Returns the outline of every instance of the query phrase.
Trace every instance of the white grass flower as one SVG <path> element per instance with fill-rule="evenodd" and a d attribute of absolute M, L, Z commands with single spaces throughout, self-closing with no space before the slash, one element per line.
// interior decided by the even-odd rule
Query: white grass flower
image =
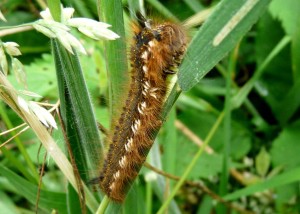
<path fill-rule="evenodd" d="M 87 53 L 85 49 L 81 43 L 76 37 L 69 33 L 67 33 L 66 36 L 66 38 L 72 46 L 74 48 L 81 53 L 85 55 L 87 55 Z"/>
<path fill-rule="evenodd" d="M 66 35 L 67 35 L 69 34 L 65 31 L 61 31 L 61 32 L 56 34 L 58 39 L 63 46 L 71 53 L 74 54 L 73 49 L 72 51 L 72 46 Z"/>
<path fill-rule="evenodd" d="M 33 27 L 38 31 L 46 36 L 50 38 L 56 38 L 56 37 L 55 33 L 46 27 L 43 26 L 36 22 L 36 23 L 33 24 Z"/>
<path fill-rule="evenodd" d="M 4 45 L 2 46 L 4 46 L 7 53 L 12 56 L 17 56 L 22 55 L 18 47 L 20 46 L 15 42 L 6 42 L 2 44 Z"/>
<path fill-rule="evenodd" d="M 30 97 L 37 98 L 42 98 L 42 96 L 38 94 L 31 91 L 25 90 L 18 90 L 19 93 Z"/>
<path fill-rule="evenodd" d="M 72 17 L 73 14 L 75 10 L 73 9 L 75 8 L 63 8 L 62 6 L 62 16 L 63 16 L 61 21 L 64 23 L 65 22 Z M 54 21 L 54 20 L 49 9 L 50 8 L 46 8 L 45 10 L 40 12 L 41 17 L 45 20 L 50 21 Z"/>
<path fill-rule="evenodd" d="M 49 128 L 51 126 L 56 129 L 57 129 L 57 125 L 54 118 L 53 117 L 46 109 L 40 106 L 34 102 L 30 101 L 29 104 L 30 109 L 31 109 L 38 118 L 45 126 Z"/>
<path fill-rule="evenodd" d="M 0 62 L 1 70 L 4 74 L 6 76 L 8 72 L 8 64 L 6 56 L 4 50 L 2 46 L 0 46 Z"/>
<path fill-rule="evenodd" d="M 80 18 L 72 18 L 67 21 L 67 24 L 70 26 L 78 28 L 79 27 L 85 27 L 89 28 L 104 27 L 104 28 L 111 27 L 111 25 L 103 22 L 99 22 L 92 19 L 86 18 L 82 18 L 78 17 Z"/>
<path fill-rule="evenodd" d="M 47 110 L 36 103 L 37 102 L 29 101 L 29 102 L 24 99 L 20 96 L 19 96 L 16 98 L 20 108 L 21 108 L 25 111 L 30 114 L 33 112 L 37 117 L 40 121 L 42 123 L 47 127 L 49 128 L 51 126 L 56 129 L 57 129 L 57 125 L 54 118 L 51 113 L 47 111 Z M 41 96 L 32 92 L 28 91 L 22 91 L 23 94 L 34 97 L 41 97 Z"/>
<path fill-rule="evenodd" d="M 148 171 L 145 175 L 145 180 L 148 182 L 152 182 L 156 180 L 157 180 L 158 177 L 156 173 L 151 171 L 149 173 Z"/>
<path fill-rule="evenodd" d="M 45 20 L 53 20 L 53 18 L 50 12 L 49 8 L 44 9 L 46 10 L 40 12 L 40 16 Z"/>
<path fill-rule="evenodd" d="M 74 54 L 72 47 L 73 48 L 77 50 L 81 53 L 86 55 L 87 54 L 84 48 L 78 39 L 71 34 L 69 33 L 70 29 L 70 28 L 63 24 L 52 20 L 38 20 L 34 25 L 34 26 L 38 31 L 51 38 L 57 38 L 60 42 L 70 53 Z"/>
<path fill-rule="evenodd" d="M 0 18 L 1 20 L 6 22 L 7 21 L 1 11 L 0 12 Z"/>
<path fill-rule="evenodd" d="M 24 67 L 22 63 L 16 58 L 12 58 L 12 68 L 16 78 L 19 83 L 24 85 L 26 87 L 27 84 L 26 79 L 26 75 Z"/>
<path fill-rule="evenodd" d="M 71 34 L 65 31 L 62 31 L 58 30 L 57 33 L 57 37 L 58 39 L 61 43 L 70 53 L 74 54 L 72 48 L 72 47 L 82 53 L 86 55 L 87 54 L 84 48 L 77 38 L 75 37 Z"/>
<path fill-rule="evenodd" d="M 118 38 L 120 38 L 120 36 L 115 33 L 114 32 L 110 30 L 105 28 L 102 29 L 98 28 L 100 29 L 96 29 L 94 32 L 94 34 L 98 37 L 100 38 L 98 39 L 102 38 L 110 40 L 114 40 Z"/>
<path fill-rule="evenodd" d="M 91 38 L 98 40 L 102 38 L 110 40 L 114 40 L 120 37 L 119 36 L 119 35 L 108 29 L 108 27 L 112 26 L 106 23 L 96 21 L 91 19 L 85 18 L 71 18 L 73 19 L 69 19 L 67 22 L 68 25 L 76 28 L 81 32 Z"/>
<path fill-rule="evenodd" d="M 70 31 L 70 28 L 65 25 L 65 24 L 51 20 L 40 20 L 40 23 L 45 26 L 49 28 L 50 29 L 58 29 L 66 31 Z"/>
<path fill-rule="evenodd" d="M 70 29 L 65 25 L 61 23 L 53 21 L 54 20 L 45 20 L 41 19 L 37 21 L 33 24 L 33 26 L 34 28 L 45 35 L 51 38 L 56 38 L 57 36 L 57 32 L 66 31 L 66 32 L 71 30 Z"/>
<path fill-rule="evenodd" d="M 62 22 L 64 23 L 68 21 L 66 20 L 69 20 L 72 16 L 75 10 L 73 9 L 75 8 L 63 8 L 63 12 L 61 13 L 63 13 L 62 16 L 63 14 L 62 20 L 63 18 Z"/>
<path fill-rule="evenodd" d="M 103 39 L 114 40 L 120 37 L 117 34 L 107 28 L 111 26 L 111 25 L 101 22 L 86 18 L 71 18 L 74 12 L 74 8 L 62 8 L 62 16 L 61 21 L 62 23 L 54 21 L 49 9 L 48 8 L 40 13 L 43 19 L 36 21 L 33 25 L 34 28 L 45 35 L 51 38 L 57 38 L 60 42 L 70 53 L 74 54 L 73 48 L 78 51 L 84 54 L 87 54 L 86 51 L 78 39 L 68 32 L 71 30 L 68 26 L 77 28 L 81 32 L 86 35 L 96 40 Z"/>
<path fill-rule="evenodd" d="M 28 113 L 30 113 L 29 110 L 28 104 L 27 103 L 22 97 L 18 96 L 18 98 L 17 98 L 19 106 Z"/>

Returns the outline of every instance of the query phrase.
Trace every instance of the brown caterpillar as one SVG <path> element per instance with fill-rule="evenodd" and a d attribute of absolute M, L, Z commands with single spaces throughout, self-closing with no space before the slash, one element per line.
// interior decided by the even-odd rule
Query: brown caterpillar
<path fill-rule="evenodd" d="M 143 28 L 135 27 L 134 31 L 135 35 L 131 49 L 131 80 L 130 89 L 121 115 L 117 122 L 114 126 L 112 135 L 107 139 L 110 145 L 109 150 L 100 174 L 100 177 L 93 180 L 100 183 L 100 187 L 107 196 L 114 201 L 119 202 L 123 201 L 130 186 L 136 177 L 154 141 L 154 133 L 159 130 L 162 124 L 161 115 L 162 108 L 167 92 L 167 76 L 176 73 L 176 69 L 180 63 L 186 48 L 186 37 L 181 27 L 171 23 L 157 24 L 152 24 L 145 22 Z"/>

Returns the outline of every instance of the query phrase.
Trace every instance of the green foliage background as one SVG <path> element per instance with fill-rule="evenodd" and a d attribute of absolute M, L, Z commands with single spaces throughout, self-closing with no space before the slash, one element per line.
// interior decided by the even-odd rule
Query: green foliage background
<path fill-rule="evenodd" d="M 299 187 L 300 171 L 299 141 L 300 129 L 299 111 L 300 99 L 300 3 L 296 0 L 257 1 L 254 8 L 218 47 L 212 45 L 213 37 L 229 19 L 234 11 L 247 1 L 236 3 L 225 0 L 217 7 L 218 1 L 182 0 L 147 0 L 144 5 L 153 14 L 167 19 L 184 21 L 200 11 L 210 7 L 219 8 L 219 12 L 212 15 L 199 29 L 199 24 L 188 30 L 192 41 L 179 72 L 179 86 L 184 92 L 173 90 L 165 108 L 168 115 L 165 123 L 157 136 L 156 143 L 149 155 L 148 162 L 166 172 L 181 177 L 183 181 L 200 181 L 212 191 L 232 204 L 237 204 L 245 210 L 257 213 L 300 213 Z M 214 199 L 201 189 L 170 180 L 144 167 L 128 196 L 124 206 L 111 204 L 105 213 L 161 213 L 170 201 L 169 213 L 226 213 L 229 208 L 222 203 L 214 203 Z M 36 201 L 39 177 L 38 170 L 46 151 L 42 148 L 38 153 L 39 141 L 33 131 L 27 131 L 16 138 L 6 146 L 0 148 L 0 213 L 33 213 Z M 80 61 L 97 121 L 109 128 L 110 117 L 113 113 L 112 106 L 119 100 L 113 97 L 123 95 L 110 89 L 112 83 L 120 92 L 120 76 L 118 72 L 126 72 L 126 50 L 109 46 L 108 42 L 95 42 L 74 31 L 88 51 L 88 56 L 80 56 Z M 43 102 L 56 103 L 59 94 L 54 62 L 49 39 L 34 31 L 29 31 L 2 36 L 2 42 L 13 41 L 19 43 L 22 54 L 19 58 L 26 70 L 28 89 L 43 96 Z M 60 213 L 76 213 L 80 208 L 78 203 L 71 203 L 70 196 L 77 194 L 66 189 L 67 181 L 52 159 L 48 158 L 40 194 L 39 213 L 48 213 L 56 209 Z M 0 9 L 9 22 L 0 22 L 1 26 L 13 26 L 37 20 L 43 5 L 41 1 L 6 0 L 0 3 Z M 97 5 L 95 1 L 77 1 L 65 0 L 62 4 L 74 7 L 76 11 L 75 15 L 97 19 Z M 0 125 L 1 133 L 24 122 L 1 101 L 0 106 Z M 118 45 L 130 38 L 129 27 L 130 12 L 136 7 L 136 1 L 123 1 L 125 27 L 127 38 L 123 38 Z M 183 125 L 212 149 L 212 154 L 203 151 L 179 124 Z M 61 128 L 51 134 L 58 145 L 65 150 Z M 117 24 L 123 25 L 113 12 L 107 11 L 112 18 L 100 13 L 102 20 L 112 19 L 114 31 Z M 15 74 L 9 73 L 8 78 L 17 89 L 24 89 L 17 83 Z M 107 51 L 114 51 L 124 57 L 119 59 L 106 57 Z M 1 144 L 17 133 L 15 131 L 0 137 Z M 87 175 L 96 173 L 89 170 L 80 172 Z M 96 192 L 93 198 L 100 203 L 100 197 Z M 179 98 L 171 110 L 171 106 L 179 94 Z M 236 209 L 230 209 L 229 213 L 237 213 Z M 89 205 L 89 212 L 96 212 Z M 173 194 L 176 198 L 166 197 Z"/>

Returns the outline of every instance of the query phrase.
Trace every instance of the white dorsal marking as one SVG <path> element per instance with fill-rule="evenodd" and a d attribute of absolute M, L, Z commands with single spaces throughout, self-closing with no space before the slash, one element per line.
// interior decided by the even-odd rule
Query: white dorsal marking
<path fill-rule="evenodd" d="M 145 64 L 142 68 L 145 73 L 148 72 L 148 69 L 146 65 Z"/>
<path fill-rule="evenodd" d="M 113 176 L 116 181 L 117 177 L 118 179 L 120 175 L 120 173 L 119 169 L 116 173 L 115 172 Z"/>
<path fill-rule="evenodd" d="M 148 51 L 145 51 L 143 52 L 141 57 L 146 60 L 148 59 Z"/>
<path fill-rule="evenodd" d="M 115 183 L 113 182 L 110 186 L 109 188 L 112 190 L 115 188 Z"/>
<path fill-rule="evenodd" d="M 127 159 L 126 160 L 126 156 L 123 156 L 119 162 L 120 167 L 123 168 L 125 167 Z"/>
<path fill-rule="evenodd" d="M 155 97 L 153 98 L 157 99 L 157 95 L 156 97 L 155 93 L 150 93 L 150 96 Z"/>
<path fill-rule="evenodd" d="M 147 44 L 151 47 L 155 47 L 153 46 L 155 45 L 153 41 L 151 41 Z"/>

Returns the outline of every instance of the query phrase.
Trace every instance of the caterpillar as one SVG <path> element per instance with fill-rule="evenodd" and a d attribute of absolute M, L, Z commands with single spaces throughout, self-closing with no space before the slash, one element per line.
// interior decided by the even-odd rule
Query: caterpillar
<path fill-rule="evenodd" d="M 154 133 L 158 131 L 162 124 L 161 114 L 163 104 L 165 100 L 167 92 L 167 79 L 168 75 L 174 75 L 177 69 L 180 64 L 186 49 L 186 36 L 183 30 L 180 26 L 168 22 L 160 24 L 154 24 L 149 21 L 145 21 L 141 26 L 135 25 L 134 30 L 134 36 L 130 51 L 131 71 L 131 80 L 129 92 L 120 116 L 116 123 L 112 129 L 112 134 L 108 137 L 109 147 L 108 152 L 103 164 L 100 175 L 96 180 L 99 183 L 102 190 L 110 199 L 116 202 L 123 202 L 132 183 L 137 176 L 141 167 L 145 161 L 147 155 L 154 141 Z"/>

